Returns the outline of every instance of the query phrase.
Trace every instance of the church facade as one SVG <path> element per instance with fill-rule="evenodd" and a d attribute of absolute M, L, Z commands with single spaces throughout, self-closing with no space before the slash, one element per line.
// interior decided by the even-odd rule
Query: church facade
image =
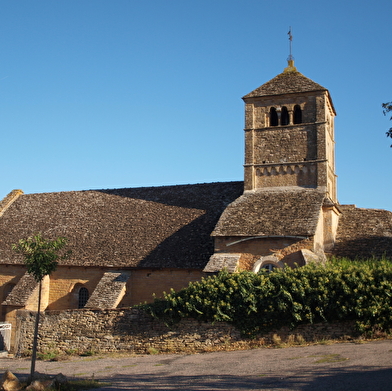
<path fill-rule="evenodd" d="M 351 257 L 386 256 L 392 258 L 392 212 L 364 209 L 338 203 L 336 189 L 334 126 L 335 110 L 328 90 L 301 74 L 290 61 L 285 71 L 245 96 L 245 150 L 244 181 L 172 186 L 30 194 L 15 189 L 0 202 L 0 279 L 1 321 L 10 322 L 15 329 L 16 312 L 20 309 L 36 310 L 37 284 L 27 273 L 20 256 L 12 251 L 11 245 L 19 240 L 40 232 L 47 238 L 66 237 L 72 256 L 61 263 L 56 271 L 43 280 L 43 310 L 53 310 L 84 308 L 112 308 L 127 307 L 153 299 L 154 293 L 158 296 L 172 288 L 178 290 L 210 273 L 215 273 L 225 268 L 229 271 L 271 269 L 287 266 L 296 267 L 311 262 L 324 262 L 328 254 Z"/>

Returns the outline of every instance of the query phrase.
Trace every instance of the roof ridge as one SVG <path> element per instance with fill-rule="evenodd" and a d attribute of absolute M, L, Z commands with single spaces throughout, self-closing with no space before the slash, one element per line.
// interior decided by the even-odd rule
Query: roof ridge
<path fill-rule="evenodd" d="M 16 190 L 13 190 L 5 197 L 0 202 L 0 218 L 4 213 L 17 198 L 24 193 L 23 191 L 19 189 L 14 189 Z"/>
<path fill-rule="evenodd" d="M 255 97 L 265 96 L 272 95 L 278 95 L 290 93 L 295 93 L 315 91 L 328 91 L 326 88 L 315 82 L 298 71 L 296 70 L 292 70 L 289 72 L 284 71 L 262 85 L 243 97 L 243 99 Z"/>

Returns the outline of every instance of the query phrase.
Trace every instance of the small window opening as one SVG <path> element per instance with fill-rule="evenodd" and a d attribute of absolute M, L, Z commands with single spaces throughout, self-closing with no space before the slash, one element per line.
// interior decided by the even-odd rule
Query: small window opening
<path fill-rule="evenodd" d="M 302 111 L 299 105 L 295 105 L 294 108 L 294 124 L 301 124 L 302 122 Z"/>
<path fill-rule="evenodd" d="M 270 110 L 270 126 L 278 126 L 278 117 L 276 109 L 273 106 Z"/>
<path fill-rule="evenodd" d="M 78 308 L 84 308 L 89 298 L 89 292 L 87 288 L 83 287 L 81 287 L 79 291 L 78 298 Z"/>
<path fill-rule="evenodd" d="M 289 114 L 287 109 L 284 105 L 282 108 L 281 115 L 281 125 L 288 125 L 289 123 Z"/>
<path fill-rule="evenodd" d="M 277 266 L 271 263 L 266 263 L 268 264 L 264 264 L 261 268 L 261 270 L 264 270 L 268 272 L 269 273 L 273 271 L 276 267 Z"/>

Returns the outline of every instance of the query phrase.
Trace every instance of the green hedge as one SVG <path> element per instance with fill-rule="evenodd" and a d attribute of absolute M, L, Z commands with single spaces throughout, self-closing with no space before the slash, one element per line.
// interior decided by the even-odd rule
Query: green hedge
<path fill-rule="evenodd" d="M 262 272 L 258 274 L 247 272 L 231 274 L 225 271 L 197 282 L 190 283 L 189 287 L 177 292 L 164 293 L 164 299 L 155 299 L 153 303 L 142 305 L 146 311 L 170 325 L 179 321 L 186 316 L 204 321 L 215 322 L 225 321 L 232 324 L 244 334 L 251 336 L 285 326 L 294 327 L 302 323 L 330 322 L 342 320 L 354 320 L 359 332 L 368 332 L 376 328 L 389 333 L 392 325 L 392 262 L 383 260 L 358 261 L 334 260 L 324 265 L 312 264 L 294 269 L 287 268 L 274 271 L 270 273 Z"/>

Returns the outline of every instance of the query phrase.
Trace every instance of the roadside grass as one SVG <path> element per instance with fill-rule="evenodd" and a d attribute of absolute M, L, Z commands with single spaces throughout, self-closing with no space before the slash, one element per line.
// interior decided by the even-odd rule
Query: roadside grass
<path fill-rule="evenodd" d="M 339 354 L 327 354 L 325 355 L 320 355 L 308 356 L 311 357 L 316 357 L 314 358 L 320 357 L 320 359 L 316 361 L 315 360 L 315 364 L 322 363 L 333 363 L 346 361 L 349 359 L 344 357 Z"/>
<path fill-rule="evenodd" d="M 335 354 L 331 353 L 333 354 L 328 354 L 322 355 L 324 354 L 319 354 L 307 356 L 297 356 L 289 358 L 287 359 L 290 360 L 296 360 L 310 358 L 320 358 L 316 361 L 314 361 L 315 364 L 322 363 L 332 363 L 346 361 L 350 358 L 347 358 L 343 357 L 339 354 Z"/>

